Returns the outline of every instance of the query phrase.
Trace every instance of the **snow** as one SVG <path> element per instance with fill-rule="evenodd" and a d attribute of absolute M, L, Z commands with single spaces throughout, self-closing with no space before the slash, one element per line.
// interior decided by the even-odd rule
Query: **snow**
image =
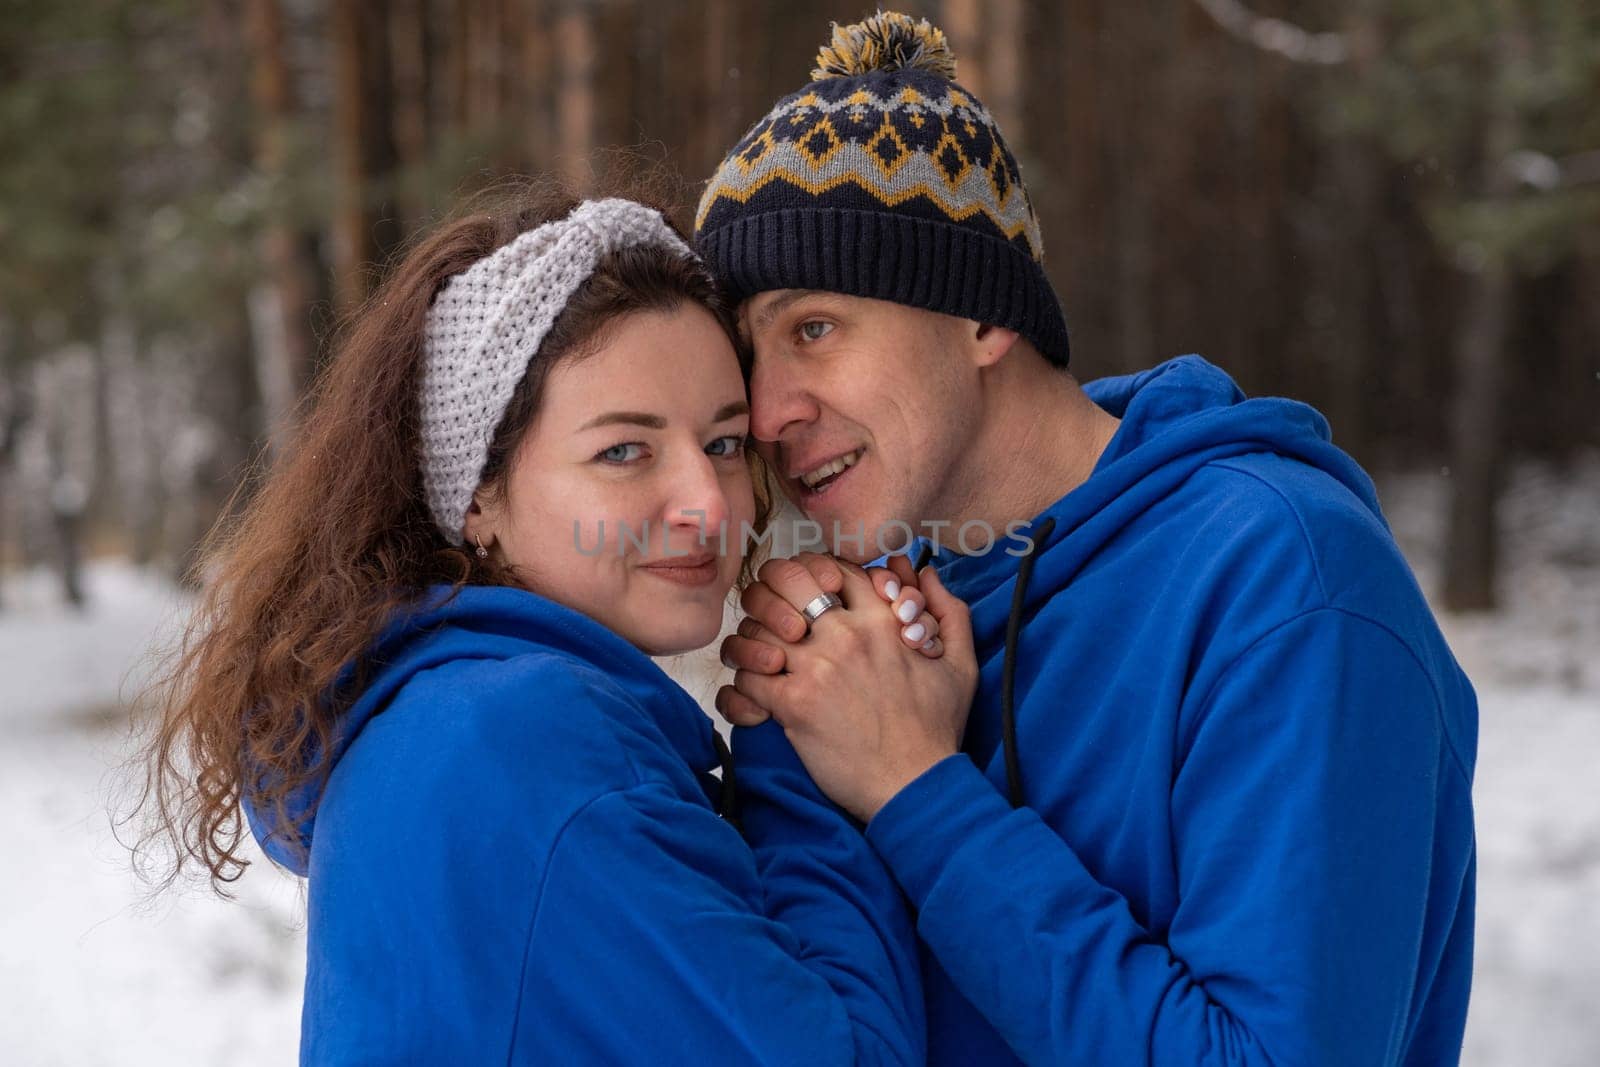
<path fill-rule="evenodd" d="M 1545 464 L 1519 466 L 1501 503 L 1500 522 L 1505 538 L 1501 610 L 1489 616 L 1440 618 L 1446 637 L 1479 692 L 1480 740 L 1474 791 L 1479 844 L 1478 913 L 1474 984 L 1463 1062 L 1474 1067 L 1594 1067 L 1600 1060 L 1600 908 L 1600 792 L 1595 769 L 1600 762 L 1600 453 L 1587 453 L 1563 472 Z M 1397 537 L 1427 591 L 1435 588 L 1448 474 L 1439 472 L 1389 480 L 1381 493 Z"/>
<path fill-rule="evenodd" d="M 128 755 L 126 720 L 119 701 L 146 677 L 152 635 L 171 626 L 183 604 L 168 585 L 120 564 L 97 564 L 87 572 L 91 610 L 82 616 L 60 605 L 55 585 L 44 574 L 6 583 L 0 614 L 0 845 L 8 874 L 0 886 L 0 1062 L 31 1067 L 165 1064 L 294 1063 L 298 1041 L 299 995 L 304 975 L 303 909 L 298 881 L 261 863 L 239 886 L 239 902 L 229 904 L 191 888 L 155 898 L 131 875 L 129 854 L 113 836 L 112 813 L 133 783 L 122 766 Z"/>
<path fill-rule="evenodd" d="M 0 1055 L 6 1064 L 55 1065 L 294 1062 L 304 965 L 303 897 L 298 881 L 261 862 L 237 885 L 238 902 L 220 902 L 194 887 L 149 900 L 112 832 L 110 812 L 129 787 L 124 700 L 147 674 L 152 634 L 167 633 L 184 608 L 182 598 L 161 581 L 117 562 L 98 562 L 87 573 L 90 608 L 81 616 L 64 607 L 46 574 L 6 575 L 0 593 L 0 844 L 9 876 L 0 882 Z M 1519 466 L 1503 505 L 1506 538 L 1505 606 L 1491 617 L 1441 617 L 1451 643 L 1479 690 L 1481 725 L 1476 794 L 1480 850 L 1477 967 L 1463 1063 L 1472 1067 L 1587 1067 L 1600 1062 L 1600 909 L 1600 791 L 1593 783 L 1600 728 L 1600 453 L 1560 470 L 1538 465 Z M 1383 498 L 1398 537 L 1427 589 L 1434 588 L 1446 473 L 1432 472 L 1383 480 Z M 706 703 L 720 678 L 713 651 L 674 664 Z"/>

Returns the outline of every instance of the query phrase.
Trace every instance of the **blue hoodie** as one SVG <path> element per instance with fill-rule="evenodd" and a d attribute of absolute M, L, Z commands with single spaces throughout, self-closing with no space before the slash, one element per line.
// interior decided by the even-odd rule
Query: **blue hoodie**
<path fill-rule="evenodd" d="M 932 1064 L 1073 1064 L 1430 1065 L 1458 1062 L 1472 960 L 1475 849 L 1470 790 L 1476 747 L 1476 703 L 1381 515 L 1373 486 L 1310 407 L 1282 399 L 1246 399 L 1223 372 L 1192 356 L 1135 376 L 1092 383 L 1088 395 L 1123 422 L 1090 478 L 1037 517 L 1030 530 L 1039 542 L 1024 576 L 1018 538 L 982 555 L 940 558 L 940 578 L 971 606 L 981 676 L 963 753 L 938 764 L 884 806 L 866 830 L 919 913 Z M 1007 659 L 1011 660 L 1014 744 L 1004 745 Z M 1016 621 L 1015 653 L 1006 655 L 1008 622 Z"/>
<path fill-rule="evenodd" d="M 743 742 L 759 764 L 737 786 L 748 844 L 717 809 L 729 793 L 711 773 L 725 750 L 697 704 L 640 651 L 587 617 L 520 589 L 469 587 L 397 623 L 372 650 L 373 674 L 341 723 L 331 774 L 293 849 L 264 812 L 249 812 L 254 831 L 274 859 L 309 878 L 308 951 L 301 1063 L 921 1063 L 925 1033 L 914 935 L 900 892 L 859 831 L 810 784 L 776 725 L 750 730 Z M 310 809 L 314 789 L 298 799 L 300 813 Z"/>

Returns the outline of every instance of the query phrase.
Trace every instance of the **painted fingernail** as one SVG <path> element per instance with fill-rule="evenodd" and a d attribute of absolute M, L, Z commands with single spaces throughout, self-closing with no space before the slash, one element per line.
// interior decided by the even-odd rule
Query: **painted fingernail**
<path fill-rule="evenodd" d="M 891 579 L 885 583 L 884 592 L 885 596 L 891 603 L 898 598 L 901 589 L 900 584 L 896 581 Z"/>
<path fill-rule="evenodd" d="M 902 622 L 909 624 L 915 620 L 920 613 L 920 609 L 914 602 L 907 600 L 901 604 L 897 611 L 897 615 Z"/>
<path fill-rule="evenodd" d="M 935 638 L 931 638 L 922 644 L 921 649 L 925 651 L 932 651 L 935 647 L 937 639 Z"/>
<path fill-rule="evenodd" d="M 916 623 L 906 628 L 903 633 L 906 640 L 915 643 L 923 640 L 927 632 L 924 624 Z"/>

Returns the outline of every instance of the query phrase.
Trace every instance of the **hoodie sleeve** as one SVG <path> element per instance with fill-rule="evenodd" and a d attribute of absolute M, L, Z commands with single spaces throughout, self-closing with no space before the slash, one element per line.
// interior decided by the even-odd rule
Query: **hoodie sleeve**
<path fill-rule="evenodd" d="M 768 912 L 796 935 L 806 956 L 848 972 L 870 960 L 883 968 L 905 1009 L 901 1026 L 916 1034 L 919 1063 L 924 1023 L 919 949 L 908 903 L 885 864 L 864 837 L 859 825 L 819 791 L 777 722 L 770 721 L 760 726 L 732 731 L 742 828 L 758 869 Z"/>
<path fill-rule="evenodd" d="M 890 946 L 876 924 L 859 911 L 868 902 L 846 894 L 832 909 L 796 907 L 769 893 L 750 849 L 733 828 L 705 807 L 685 801 L 664 785 L 647 783 L 595 799 L 569 822 L 551 856 L 526 959 L 514 1063 L 530 1055 L 539 1062 L 732 1062 L 758 1064 L 909 1064 L 923 1061 L 925 1036 L 920 989 L 906 956 L 912 938 L 908 922 L 903 944 Z"/>
<path fill-rule="evenodd" d="M 1417 944 L 1423 940 L 1440 775 L 1462 773 L 1441 733 L 1437 701 L 1427 676 L 1404 644 L 1370 620 L 1320 608 L 1282 624 L 1242 653 L 1198 704 L 1171 800 L 1179 908 L 1165 932 L 1141 927 L 1125 898 L 1095 878 L 1077 852 L 1031 809 L 1013 810 L 965 755 L 942 761 L 889 802 L 867 831 L 919 910 L 918 930 L 956 984 L 1025 1061 L 1058 1063 L 1298 1065 L 1396 1063 L 1403 1051 L 1408 1010 L 1417 991 Z"/>

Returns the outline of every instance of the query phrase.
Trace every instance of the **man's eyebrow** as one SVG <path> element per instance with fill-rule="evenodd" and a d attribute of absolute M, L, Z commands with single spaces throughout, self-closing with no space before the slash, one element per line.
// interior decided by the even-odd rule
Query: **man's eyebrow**
<path fill-rule="evenodd" d="M 636 412 L 618 411 L 601 415 L 591 420 L 579 428 L 579 432 L 603 426 L 619 424 L 636 425 L 658 430 L 666 428 L 666 420 L 658 415 Z"/>
<path fill-rule="evenodd" d="M 751 331 L 752 335 L 764 331 L 781 312 L 796 302 L 809 296 L 816 295 L 812 290 L 791 290 L 773 299 L 756 317 Z"/>

